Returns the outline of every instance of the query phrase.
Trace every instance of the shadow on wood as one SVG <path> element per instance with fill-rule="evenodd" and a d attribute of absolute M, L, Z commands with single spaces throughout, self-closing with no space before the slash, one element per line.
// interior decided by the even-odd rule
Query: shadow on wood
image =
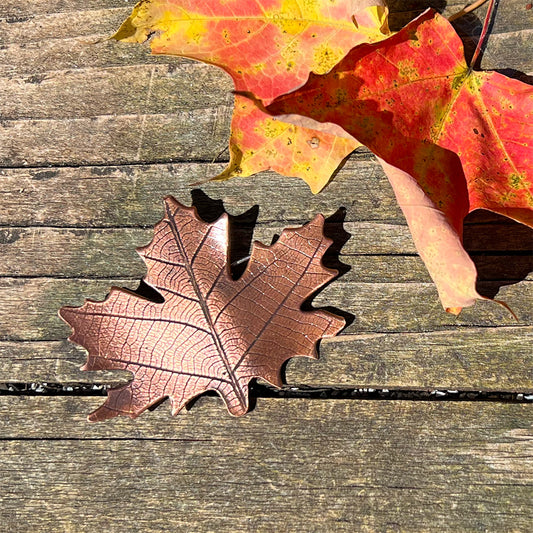
<path fill-rule="evenodd" d="M 493 299 L 501 287 L 518 283 L 526 279 L 533 270 L 533 229 L 505 217 L 479 210 L 469 214 L 465 219 L 464 233 L 463 237 L 465 246 L 476 266 L 478 273 L 477 289 L 480 294 Z M 518 250 L 509 244 L 509 235 L 520 235 L 520 239 L 524 244 L 524 249 Z"/>

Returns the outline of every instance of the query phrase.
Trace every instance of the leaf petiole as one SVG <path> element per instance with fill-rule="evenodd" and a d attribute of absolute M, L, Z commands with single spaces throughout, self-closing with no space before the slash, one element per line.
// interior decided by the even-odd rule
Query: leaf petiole
<path fill-rule="evenodd" d="M 449 17 L 447 19 L 451 22 L 463 16 L 468 13 L 473 11 L 485 3 L 488 0 L 476 0 L 475 2 L 466 6 L 462 9 Z"/>
<path fill-rule="evenodd" d="M 480 36 L 474 53 L 470 63 L 470 68 L 473 69 L 476 65 L 485 46 L 489 28 L 491 26 L 497 7 L 499 0 L 490 0 Z"/>

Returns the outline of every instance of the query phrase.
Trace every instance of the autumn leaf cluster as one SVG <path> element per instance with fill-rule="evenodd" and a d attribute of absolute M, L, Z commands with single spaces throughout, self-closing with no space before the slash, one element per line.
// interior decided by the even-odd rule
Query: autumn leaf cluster
<path fill-rule="evenodd" d="M 430 9 L 393 36 L 389 30 L 385 6 L 353 0 L 208 0 L 200 3 L 189 0 L 145 0 L 139 3 L 114 37 L 124 42 L 143 42 L 149 39 L 152 53 L 186 56 L 221 67 L 233 78 L 236 94 L 231 133 L 229 166 L 216 179 L 248 176 L 269 168 L 283 175 L 303 178 L 315 194 L 323 188 L 346 156 L 362 143 L 378 156 L 390 181 L 421 256 L 437 286 L 443 306 L 455 314 L 480 297 L 475 288 L 476 268 L 462 245 L 463 218 L 471 211 L 484 208 L 532 226 L 533 110 L 533 87 L 496 73 L 474 71 L 465 61 L 462 42 L 449 22 Z"/>

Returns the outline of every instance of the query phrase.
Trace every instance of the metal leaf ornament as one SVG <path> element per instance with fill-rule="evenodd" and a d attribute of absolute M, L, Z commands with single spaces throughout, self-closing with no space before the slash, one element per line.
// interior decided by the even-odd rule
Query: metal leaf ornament
<path fill-rule="evenodd" d="M 317 358 L 315 343 L 321 338 L 335 336 L 344 326 L 344 319 L 322 310 L 302 311 L 300 306 L 313 293 L 338 273 L 322 266 L 322 258 L 332 241 L 323 235 L 324 216 L 320 215 L 302 227 L 284 230 L 276 243 L 268 247 L 255 241 L 246 270 L 238 280 L 232 280 L 228 262 L 228 218 L 225 214 L 213 223 L 204 223 L 193 208 L 187 208 L 169 196 L 165 201 L 165 217 L 156 227 L 152 243 L 137 250 L 147 266 L 148 275 L 143 280 L 165 298 L 162 303 L 154 302 L 128 290 L 114 287 L 104 302 L 87 301 L 80 308 L 62 307 L 59 315 L 74 329 L 70 340 L 88 349 L 88 359 L 83 370 L 123 369 L 133 372 L 133 380 L 126 385 L 110 390 L 105 403 L 89 416 L 89 421 L 100 421 L 120 415 L 136 417 L 149 407 L 168 397 L 175 415 L 194 397 L 208 390 L 215 390 L 221 395 L 230 413 L 239 417 L 249 409 L 248 391 L 250 380 L 259 377 L 276 386 L 281 386 L 280 368 L 286 360 L 295 356 Z"/>

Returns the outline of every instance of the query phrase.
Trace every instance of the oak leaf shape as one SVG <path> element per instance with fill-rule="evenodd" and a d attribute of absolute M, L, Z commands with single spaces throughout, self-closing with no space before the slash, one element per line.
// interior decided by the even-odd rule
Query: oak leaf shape
<path fill-rule="evenodd" d="M 461 40 L 447 20 L 429 9 L 395 35 L 380 43 L 356 47 L 328 74 L 321 76 L 312 75 L 303 87 L 274 101 L 268 108 L 271 113 L 299 125 L 321 123 L 325 131 L 338 134 L 339 126 L 375 153 L 382 161 L 413 235 L 418 250 L 437 286 L 441 300 L 447 311 L 457 314 L 463 307 L 472 305 L 479 296 L 475 288 L 476 274 L 475 266 L 462 246 L 463 219 L 471 211 L 482 208 L 504 215 L 524 224 L 533 226 L 533 87 L 495 72 L 475 72 L 466 64 Z"/>
<path fill-rule="evenodd" d="M 284 230 L 276 243 L 268 247 L 255 241 L 246 270 L 238 280 L 232 280 L 227 258 L 228 242 L 228 218 L 225 214 L 213 223 L 206 223 L 198 218 L 195 208 L 185 207 L 169 196 L 165 200 L 165 218 L 155 226 L 154 237 L 150 244 L 137 250 L 147 266 L 146 283 L 160 293 L 165 302 L 157 303 L 125 289 L 114 287 L 104 302 L 87 301 L 79 308 L 63 307 L 59 315 L 74 329 L 70 340 L 88 349 L 88 358 L 83 370 L 123 369 L 133 372 L 133 380 L 126 385 L 109 391 L 105 403 L 89 416 L 89 421 L 100 421 L 120 415 L 135 417 L 164 398 L 170 398 L 173 414 L 178 413 L 190 399 L 208 390 L 215 390 L 221 395 L 230 413 L 239 417 L 248 411 L 248 383 L 257 376 L 276 386 L 282 386 L 280 368 L 285 361 L 294 356 L 317 358 L 315 343 L 323 337 L 335 336 L 344 326 L 344 319 L 322 310 L 302 311 L 300 306 L 315 291 L 336 276 L 337 272 L 324 267 L 320 260 L 332 241 L 323 235 L 324 216 L 320 215 L 302 227 Z"/>
<path fill-rule="evenodd" d="M 152 37 L 150 42 L 152 53 L 189 57 L 220 67 L 232 77 L 236 91 L 252 93 L 267 101 L 298 87 L 307 79 L 309 72 L 326 73 L 356 44 L 381 40 L 388 36 L 387 9 L 377 0 L 252 0 L 227 2 L 222 0 L 145 0 L 139 3 L 114 36 L 119 41 L 141 43 Z M 275 121 L 268 115 L 256 108 L 253 113 L 242 111 L 246 106 L 237 96 L 230 137 L 230 163 L 224 171 L 212 179 L 221 180 L 236 177 L 246 177 L 270 169 L 286 176 L 298 177 L 306 181 L 314 193 L 322 189 L 346 156 L 361 144 L 352 139 L 338 138 L 329 134 Z M 268 153 L 260 147 L 268 145 Z"/>

